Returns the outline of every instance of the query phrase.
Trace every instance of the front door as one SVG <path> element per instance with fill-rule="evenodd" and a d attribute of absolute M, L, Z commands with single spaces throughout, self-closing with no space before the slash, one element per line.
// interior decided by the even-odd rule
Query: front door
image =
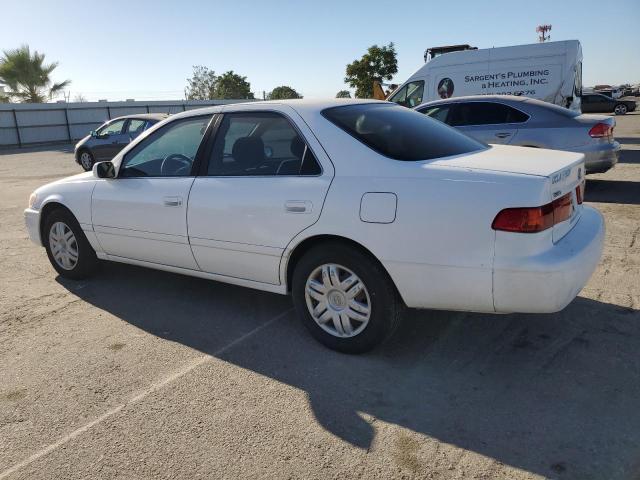
<path fill-rule="evenodd" d="M 92 151 L 96 161 L 104 161 L 111 160 L 122 148 L 121 144 L 124 138 L 124 127 L 127 119 L 122 119 L 113 121 L 97 130 L 95 139 L 93 140 Z"/>
<path fill-rule="evenodd" d="M 209 116 L 191 117 L 169 123 L 146 139 L 126 154 L 115 179 L 104 179 L 97 182 L 92 196 L 92 223 L 101 246 L 106 253 L 113 256 L 191 269 L 198 268 L 191 252 L 188 239 L 186 217 L 189 192 L 194 181 L 192 167 L 202 139 L 210 119 Z"/>
<path fill-rule="evenodd" d="M 286 114 L 273 112 L 243 112 L 224 114 L 202 175 L 197 177 L 191 190 L 188 209 L 189 236 L 193 253 L 200 268 L 207 272 L 266 283 L 280 284 L 279 267 L 282 254 L 287 245 L 297 234 L 317 221 L 333 174 L 331 163 L 325 155 L 320 163 L 317 156 L 325 154 L 304 124 L 296 122 L 294 113 Z"/>

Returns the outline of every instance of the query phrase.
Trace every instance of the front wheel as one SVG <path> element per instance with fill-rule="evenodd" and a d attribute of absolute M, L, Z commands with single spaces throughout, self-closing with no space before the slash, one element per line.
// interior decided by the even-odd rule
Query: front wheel
<path fill-rule="evenodd" d="M 618 115 L 623 115 L 627 113 L 628 111 L 628 109 L 626 105 L 624 104 L 617 104 L 614 109 L 614 113 Z"/>
<path fill-rule="evenodd" d="M 373 259 L 358 249 L 339 243 L 332 242 L 312 249 L 301 258 L 294 271 L 292 290 L 294 304 L 300 319 L 314 337 L 320 342 L 331 349 L 346 353 L 362 353 L 372 349 L 389 337 L 398 325 L 401 308 L 397 293 L 386 271 Z"/>
<path fill-rule="evenodd" d="M 86 238 L 79 224 L 71 213 L 63 209 L 56 209 L 45 218 L 43 229 L 43 241 L 49 259 L 52 265 L 61 276 L 73 279 L 81 279 L 91 275 L 97 266 L 98 262 L 95 252 Z"/>
<path fill-rule="evenodd" d="M 85 171 L 89 171 L 92 170 L 94 162 L 94 158 L 90 151 L 86 150 L 82 150 L 79 156 L 79 158 L 80 164 Z"/>

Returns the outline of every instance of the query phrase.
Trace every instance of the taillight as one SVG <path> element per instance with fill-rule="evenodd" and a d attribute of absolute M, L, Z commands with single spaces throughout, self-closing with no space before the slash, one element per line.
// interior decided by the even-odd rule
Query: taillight
<path fill-rule="evenodd" d="M 525 233 L 535 233 L 543 231 L 570 218 L 572 213 L 571 192 L 570 192 L 548 204 L 538 207 L 510 208 L 505 209 L 499 212 L 492 224 L 492 229 L 503 231 Z"/>
<path fill-rule="evenodd" d="M 587 183 L 583 180 L 576 188 L 576 196 L 577 202 L 578 204 L 582 204 L 584 200 L 585 187 L 585 183 Z"/>
<path fill-rule="evenodd" d="M 588 133 L 590 137 L 595 138 L 613 137 L 613 127 L 605 123 L 597 123 L 590 129 Z"/>

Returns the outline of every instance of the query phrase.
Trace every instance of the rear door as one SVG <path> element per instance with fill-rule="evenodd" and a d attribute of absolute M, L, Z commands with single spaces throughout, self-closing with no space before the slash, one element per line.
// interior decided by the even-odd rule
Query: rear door
<path fill-rule="evenodd" d="M 317 221 L 333 175 L 333 166 L 309 129 L 290 107 L 275 107 L 275 111 L 252 110 L 226 113 L 219 123 L 200 174 L 195 180 L 189 198 L 187 217 L 191 247 L 196 260 L 201 269 L 206 272 L 272 284 L 280 284 L 279 265 L 285 247 L 297 234 Z"/>
<path fill-rule="evenodd" d="M 528 120 L 528 115 L 510 106 L 499 103 L 477 101 L 479 102 L 458 102 L 452 105 L 452 110 L 448 117 L 447 122 L 469 135 L 481 141 L 491 144 L 510 144 L 517 133 L 519 127 Z"/>

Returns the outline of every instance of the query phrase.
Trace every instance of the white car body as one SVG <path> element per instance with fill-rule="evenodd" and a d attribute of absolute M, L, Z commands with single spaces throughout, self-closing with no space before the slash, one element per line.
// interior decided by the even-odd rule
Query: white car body
<path fill-rule="evenodd" d="M 584 173 L 583 155 L 565 152 L 504 146 L 496 146 L 474 153 L 426 161 L 399 161 L 380 155 L 322 116 L 323 108 L 357 103 L 353 101 L 304 101 L 228 105 L 196 110 L 170 117 L 139 137 L 112 160 L 117 172 L 125 154 L 162 126 L 185 117 L 249 111 L 279 112 L 293 122 L 322 166 L 320 176 L 244 177 L 98 178 L 91 171 L 54 182 L 36 190 L 33 205 L 24 212 L 31 239 L 41 246 L 42 214 L 52 205 L 62 204 L 75 216 L 98 258 L 154 268 L 285 294 L 290 288 L 290 263 L 304 243 L 330 237 L 344 239 L 367 250 L 381 262 L 408 307 L 488 312 L 554 312 L 563 309 L 583 288 L 599 261 L 603 246 L 604 221 L 597 209 L 575 204 L 571 219 L 539 233 L 514 233 L 492 230 L 492 220 L 504 208 L 543 205 L 560 195 L 574 192 Z"/>

